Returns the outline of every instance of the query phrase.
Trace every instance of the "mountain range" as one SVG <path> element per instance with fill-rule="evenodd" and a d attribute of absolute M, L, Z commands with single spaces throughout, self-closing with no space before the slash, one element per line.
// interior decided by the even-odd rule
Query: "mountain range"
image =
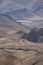
<path fill-rule="evenodd" d="M 41 0 L 0 0 L 0 65 L 43 65 L 43 19 L 42 21 L 43 16 L 42 15 L 38 15 L 40 10 L 39 11 L 37 10 L 37 14 L 35 10 L 38 9 L 37 8 L 38 6 L 37 5 L 38 4 L 35 5 L 33 4 L 37 2 L 39 5 L 39 1 Z M 43 13 L 43 9 L 41 13 L 40 11 L 40 14 Z M 36 9 L 34 8 L 35 6 L 37 6 L 37 7 L 36 8 Z M 23 24 L 21 22 L 24 22 Z M 25 25 L 22 25 L 24 24 L 25 22 Z M 18 20 L 19 19 L 21 20 Z"/>
<path fill-rule="evenodd" d="M 5 15 L 0 14 L 0 30 L 11 31 L 9 30 L 14 30 L 19 31 L 19 30 L 27 32 L 25 31 L 28 31 L 28 29 L 20 23 L 16 22 L 18 21 L 13 20 L 8 17 L 4 16 Z"/>
<path fill-rule="evenodd" d="M 43 0 L 21 0 L 23 1 L 19 0 L 0 0 L 0 13 L 5 14 L 3 15 L 9 16 L 13 19 L 17 19 L 15 20 L 19 19 L 23 19 L 30 20 L 30 19 L 35 20 L 39 20 L 43 19 Z"/>

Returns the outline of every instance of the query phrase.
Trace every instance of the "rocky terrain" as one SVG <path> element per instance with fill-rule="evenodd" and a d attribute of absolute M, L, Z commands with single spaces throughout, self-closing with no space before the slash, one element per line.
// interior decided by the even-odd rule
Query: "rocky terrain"
<path fill-rule="evenodd" d="M 43 65 L 43 28 L 38 29 L 40 28 L 36 29 L 37 28 L 30 30 L 26 28 L 26 27 L 19 23 L 15 22 L 15 21 L 8 18 L 2 15 L 0 15 L 0 65 Z M 39 37 L 38 39 L 36 42 L 37 36 L 38 38 L 40 35 L 40 39 Z M 35 42 L 33 40 L 34 38 Z M 32 36 L 32 40 L 31 38 Z M 40 44 L 38 43 L 40 42 Z M 22 37 L 23 37 L 23 38 L 22 39 Z M 40 41 L 40 40 L 41 40 L 42 41 Z"/>
<path fill-rule="evenodd" d="M 27 39 L 29 41 L 37 43 L 43 43 L 43 28 L 35 28 L 31 30 L 28 34 L 24 34 L 22 38 Z"/>

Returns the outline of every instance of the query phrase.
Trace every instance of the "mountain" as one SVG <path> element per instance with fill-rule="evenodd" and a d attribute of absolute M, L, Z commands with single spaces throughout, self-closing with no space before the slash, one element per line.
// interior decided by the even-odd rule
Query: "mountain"
<path fill-rule="evenodd" d="M 33 5 L 31 10 L 36 14 L 39 16 L 41 16 L 43 19 L 43 0 L 36 0 L 36 1 Z"/>
<path fill-rule="evenodd" d="M 32 20 L 39 20 L 39 19 L 43 19 L 43 1 L 42 0 L 41 1 L 40 0 L 23 0 L 21 1 L 21 0 L 18 1 L 18 0 L 0 0 L 0 13 L 7 15 L 6 14 L 9 14 L 9 16 L 11 16 L 13 19 L 25 19 L 26 20 L 26 19 L 29 20 L 32 19 Z M 40 3 L 40 2 L 42 2 Z M 40 5 L 40 4 L 42 4 Z M 13 14 L 13 13 L 15 13 Z M 37 5 L 36 5 L 37 4 Z M 23 12 L 24 11 L 24 12 Z M 14 15 L 15 14 L 15 15 Z M 8 15 L 7 16 L 8 16 Z"/>
<path fill-rule="evenodd" d="M 13 9 L 13 6 L 15 10 L 16 7 L 21 8 L 22 7 L 23 8 L 28 6 L 28 8 L 31 4 L 32 2 L 33 4 L 34 0 L 21 0 L 23 1 L 19 0 L 20 1 L 16 0 L 0 0 L 1 9 L 2 7 L 10 10 L 10 8 Z M 9 6 L 10 6 L 12 7 L 8 7 Z M 16 6 L 14 6 L 14 5 L 15 5 Z"/>
<path fill-rule="evenodd" d="M 38 16 L 31 12 L 32 11 L 26 8 L 22 8 L 24 9 L 13 10 L 13 11 L 2 13 L 5 15 L 10 17 L 15 20 L 37 20 L 35 19 L 39 20 L 42 18 Z"/>
<path fill-rule="evenodd" d="M 32 29 L 28 34 L 23 35 L 23 37 L 21 37 L 31 42 L 38 43 L 43 43 L 43 28 L 36 28 Z"/>
<path fill-rule="evenodd" d="M 21 24 L 14 20 L 12 20 L 12 19 L 1 14 L 0 15 L 0 30 L 7 30 L 5 31 L 12 30 L 17 30 L 28 31 L 28 29 Z"/>

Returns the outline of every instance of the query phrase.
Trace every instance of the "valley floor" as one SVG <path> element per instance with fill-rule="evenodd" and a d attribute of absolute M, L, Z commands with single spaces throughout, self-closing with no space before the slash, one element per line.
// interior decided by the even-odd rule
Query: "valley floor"
<path fill-rule="evenodd" d="M 11 36 L 14 32 L 15 34 L 15 32 L 14 30 L 12 33 L 10 31 L 10 35 L 8 31 L 7 33 L 7 37 L 6 35 L 4 36 L 3 37 L 4 33 L 1 38 L 0 36 L 0 65 L 43 65 L 43 44 L 36 43 L 32 43 L 24 39 L 17 38 L 18 35 L 15 36 L 15 38 Z M 2 34 L 2 33 L 1 32 L 1 34 Z M 9 35 L 8 36 L 8 34 L 9 34 Z"/>

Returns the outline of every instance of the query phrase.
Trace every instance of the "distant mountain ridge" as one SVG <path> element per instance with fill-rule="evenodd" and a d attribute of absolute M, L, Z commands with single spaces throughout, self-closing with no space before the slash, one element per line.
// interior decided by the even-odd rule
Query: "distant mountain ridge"
<path fill-rule="evenodd" d="M 32 19 L 37 19 L 35 20 L 40 19 L 42 18 L 43 20 L 43 0 L 21 0 L 23 1 L 19 0 L 20 1 L 16 0 L 1 0 L 0 3 L 0 13 L 7 15 L 10 14 L 8 15 L 15 19 L 29 19 L 30 17 L 30 20 L 32 16 L 33 18 L 33 13 L 35 17 Z M 16 15 L 13 14 L 14 12 L 15 14 Z M 23 12 L 24 10 L 24 14 Z M 27 11 L 28 11 L 28 12 L 27 13 Z M 29 11 L 30 11 L 30 12 L 29 13 Z M 38 17 L 39 17 L 39 18 L 38 19 Z"/>
<path fill-rule="evenodd" d="M 24 9 L 11 10 L 13 11 L 2 13 L 5 15 L 10 17 L 15 20 L 36 20 L 36 19 L 40 20 L 42 18 L 38 16 L 33 13 L 32 12 L 32 11 L 26 8 L 23 8 Z"/>
<path fill-rule="evenodd" d="M 37 0 L 33 5 L 32 9 L 30 9 L 34 11 L 33 12 L 39 16 L 43 17 L 43 0 Z"/>
<path fill-rule="evenodd" d="M 0 30 L 7 30 L 5 31 L 10 30 L 19 30 L 24 31 L 28 31 L 28 29 L 21 24 L 19 23 L 15 20 L 10 19 L 10 18 L 5 16 L 1 14 L 0 15 Z"/>

